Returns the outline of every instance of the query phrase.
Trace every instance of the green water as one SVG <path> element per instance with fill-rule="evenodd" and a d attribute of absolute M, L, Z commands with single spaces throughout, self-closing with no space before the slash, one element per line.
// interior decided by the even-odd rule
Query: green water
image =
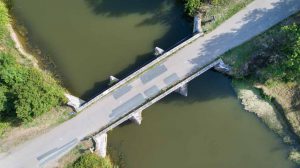
<path fill-rule="evenodd" d="M 24 24 L 29 32 L 28 36 L 32 44 L 38 45 L 44 55 L 48 56 L 53 60 L 65 86 L 74 94 L 83 98 L 89 99 L 107 87 L 107 80 L 110 75 L 123 78 L 154 58 L 152 54 L 154 47 L 168 48 L 181 39 L 189 35 L 192 30 L 190 25 L 184 18 L 180 1 L 170 0 L 154 0 L 150 1 L 144 0 L 13 0 L 14 4 L 13 11 L 20 22 Z M 230 85 L 230 80 L 220 74 L 213 72 L 207 72 L 189 84 L 189 96 L 185 98 L 176 94 L 172 94 L 143 112 L 143 121 L 141 127 L 129 122 L 109 133 L 108 141 L 112 157 L 117 162 L 121 156 L 121 165 L 130 168 L 248 168 L 291 168 L 296 167 L 287 158 L 288 149 L 275 134 L 270 131 L 253 115 L 244 111 L 238 101 Z"/>

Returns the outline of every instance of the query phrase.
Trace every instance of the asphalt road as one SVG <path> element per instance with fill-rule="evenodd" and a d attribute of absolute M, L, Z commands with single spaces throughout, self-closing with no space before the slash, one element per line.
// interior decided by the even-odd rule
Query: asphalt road
<path fill-rule="evenodd" d="M 239 45 L 266 30 L 280 21 L 294 13 L 300 10 L 300 0 L 256 0 L 213 31 L 181 49 L 146 72 L 105 96 L 85 109 L 75 117 L 65 122 L 46 133 L 14 148 L 7 153 L 1 154 L 0 161 L 0 167 L 13 168 L 29 168 L 40 167 L 50 165 L 60 157 L 74 147 L 82 139 L 87 136 L 112 123 L 120 117 L 144 103 L 147 99 L 156 95 L 163 89 L 168 87 L 174 83 L 185 78 L 191 73 L 211 62 L 225 52 L 234 47 Z"/>

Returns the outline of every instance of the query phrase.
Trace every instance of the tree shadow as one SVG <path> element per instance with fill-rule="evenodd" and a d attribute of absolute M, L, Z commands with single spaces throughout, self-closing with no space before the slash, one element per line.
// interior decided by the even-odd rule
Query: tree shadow
<path fill-rule="evenodd" d="M 230 49 L 251 39 L 253 35 L 257 35 L 269 28 L 277 22 L 278 18 L 285 18 L 281 11 L 295 12 L 300 8 L 300 4 L 295 5 L 296 0 L 286 1 L 282 0 L 272 4 L 274 7 L 253 10 L 248 13 L 245 17 L 241 18 L 241 21 L 236 22 L 237 26 L 233 27 L 229 32 L 218 34 L 214 33 L 210 33 L 211 39 L 206 40 L 194 59 L 189 61 L 196 66 L 199 67 L 204 57 L 211 61 L 215 59 L 220 55 L 224 53 Z M 116 17 L 135 13 L 139 14 L 150 13 L 156 10 L 164 3 L 169 1 L 156 1 L 148 5 L 143 4 L 143 1 L 137 0 L 131 0 L 124 2 L 120 0 L 86 0 L 93 9 L 96 14 L 103 14 L 112 17 Z M 221 92 L 223 91 L 220 86 L 213 77 L 209 78 L 204 76 L 214 74 L 209 72 L 202 75 L 202 77 L 208 80 L 209 85 L 205 84 L 200 80 L 193 81 L 190 90 L 192 90 L 194 84 L 197 85 L 207 86 L 207 88 L 203 90 L 196 89 L 192 92 L 191 97 L 187 100 L 191 102 L 207 100 L 218 97 L 224 97 L 230 95 L 226 92 Z M 153 47 L 157 45 L 167 48 L 173 42 L 183 38 L 182 35 L 192 34 L 187 32 L 186 30 L 180 33 L 176 26 L 177 24 L 173 22 L 166 22 L 162 19 L 165 24 L 170 24 L 170 30 L 160 39 L 154 42 Z M 116 76 L 122 79 L 155 58 L 151 53 L 147 53 L 138 57 L 134 64 L 130 65 Z M 96 83 L 94 88 L 87 92 L 83 97 L 91 97 L 92 93 L 103 91 L 105 89 L 109 87 L 103 85 L 109 81 L 106 81 Z M 160 21 L 157 15 L 156 19 L 145 21 L 137 26 L 145 24 L 155 24 Z M 167 99 L 162 102 L 167 102 L 179 98 L 179 95 L 170 94 L 172 95 Z M 206 92 L 212 89 L 218 90 L 218 94 L 214 94 L 214 92 Z M 215 32 L 219 32 L 221 28 L 219 26 Z M 128 8 L 126 7 L 129 3 L 130 4 Z M 198 90 L 202 93 L 197 93 Z M 172 27 L 173 25 L 177 28 Z"/>
<path fill-rule="evenodd" d="M 114 76 L 121 80 L 125 78 L 129 75 L 136 71 L 147 64 L 156 58 L 152 53 L 145 53 L 147 54 L 137 56 L 135 62 L 127 66 L 127 68 L 116 74 Z M 106 79 L 108 80 L 96 82 L 93 87 L 85 92 L 81 97 L 84 100 L 88 100 L 98 95 L 110 87 L 109 84 L 109 79 Z"/>
<path fill-rule="evenodd" d="M 292 103 L 291 101 L 292 105 L 292 109 L 296 111 L 298 112 L 296 112 L 298 117 L 299 115 L 300 117 L 300 88 L 299 86 L 295 86 L 294 89 L 295 90 L 292 97 Z"/>
<path fill-rule="evenodd" d="M 127 1 L 121 0 L 85 0 L 89 6 L 93 11 L 95 14 L 99 14 L 111 17 L 115 17 L 124 16 L 131 14 L 141 14 L 155 13 L 155 12 L 163 9 L 168 5 L 172 5 L 174 2 L 174 0 L 153 0 L 149 2 L 142 0 L 125 0 Z M 181 1 L 177 0 L 175 0 L 177 4 Z"/>
<path fill-rule="evenodd" d="M 89 0 L 85 0 L 93 12 L 97 15 L 103 15 L 109 17 L 120 17 L 135 14 L 143 15 L 148 14 L 149 16 L 145 19 L 136 25 L 138 27 L 152 25 L 161 24 L 165 25 L 169 27 L 169 29 L 165 35 L 161 38 L 154 42 L 153 46 L 155 47 L 158 45 L 162 48 L 169 47 L 173 43 L 191 34 L 192 34 L 192 23 L 186 20 L 190 18 L 185 17 L 184 11 L 183 4 L 181 0 L 154 0 L 150 1 L 142 0 Z"/>
<path fill-rule="evenodd" d="M 167 0 L 159 1 L 161 0 L 156 0 L 149 2 L 145 0 L 130 0 L 126 1 L 118 0 L 85 0 L 89 6 L 93 11 L 97 15 L 104 15 L 108 17 L 120 17 L 125 16 L 131 14 L 150 14 L 150 16 L 135 26 L 143 26 L 159 24 L 165 24 L 168 28 L 167 32 L 160 38 L 154 41 L 152 45 L 153 49 L 157 46 L 164 49 L 166 51 L 174 46 L 184 39 L 192 35 L 192 30 L 191 25 L 184 16 L 183 4 L 177 4 L 180 3 L 180 0 Z M 137 56 L 135 61 L 126 68 L 118 73 L 113 75 L 121 80 L 125 78 L 129 75 L 147 64 L 157 58 L 155 57 L 151 51 L 147 53 Z M 84 100 L 89 100 L 109 88 L 108 84 L 109 80 L 102 81 L 96 82 L 92 88 L 84 92 L 80 97 Z M 163 10 L 164 6 L 171 6 L 167 10 Z"/>

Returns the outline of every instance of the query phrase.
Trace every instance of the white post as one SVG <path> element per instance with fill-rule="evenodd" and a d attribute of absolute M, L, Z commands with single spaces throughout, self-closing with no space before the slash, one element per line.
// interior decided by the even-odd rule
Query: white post
<path fill-rule="evenodd" d="M 109 85 L 111 85 L 115 83 L 119 82 L 119 79 L 113 76 L 111 76 L 109 77 L 110 81 Z"/>
<path fill-rule="evenodd" d="M 138 111 L 136 112 L 132 115 L 131 120 L 138 124 L 139 125 L 141 125 L 142 119 L 142 111 Z"/>
<path fill-rule="evenodd" d="M 103 133 L 105 134 L 97 135 L 93 138 L 96 144 L 96 145 L 95 149 L 97 154 L 101 157 L 103 158 L 106 157 L 107 149 L 107 133 Z"/>
<path fill-rule="evenodd" d="M 201 15 L 199 14 L 194 17 L 194 22 L 193 33 L 199 33 L 200 35 L 204 35 L 201 25 L 201 20 L 202 22 L 201 18 Z"/>
<path fill-rule="evenodd" d="M 187 97 L 188 93 L 188 89 L 187 84 L 186 84 L 182 86 L 176 90 L 176 92 L 186 97 Z"/>
<path fill-rule="evenodd" d="M 154 54 L 156 56 L 162 55 L 164 52 L 164 50 L 158 47 L 155 47 Z"/>
<path fill-rule="evenodd" d="M 74 108 L 75 110 L 76 112 L 77 110 L 81 105 L 85 103 L 85 101 L 84 101 L 79 98 L 69 94 L 65 93 L 65 95 L 68 100 L 67 105 L 68 105 Z"/>

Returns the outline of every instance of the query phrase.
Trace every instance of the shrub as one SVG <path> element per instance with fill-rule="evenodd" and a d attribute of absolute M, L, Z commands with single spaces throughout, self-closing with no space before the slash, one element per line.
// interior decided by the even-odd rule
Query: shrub
<path fill-rule="evenodd" d="M 1 83 L 7 87 L 9 97 L 3 98 L 3 100 L 7 100 L 7 106 L 13 106 L 9 109 L 10 110 L 6 109 L 6 116 L 11 115 L 11 113 L 19 119 L 26 122 L 30 121 L 35 117 L 40 115 L 54 107 L 65 102 L 64 94 L 63 90 L 52 78 L 48 78 L 41 72 L 36 69 L 22 66 L 16 63 L 14 57 L 9 54 L 1 53 L 0 56 L 0 79 Z M 1 102 L 5 103 L 4 101 Z"/>
<path fill-rule="evenodd" d="M 282 34 L 280 40 L 281 43 L 279 47 L 278 45 L 279 50 L 277 52 L 277 48 L 272 49 L 278 53 L 280 60 L 266 68 L 267 74 L 267 79 L 276 80 L 287 82 L 289 82 L 300 81 L 300 28 L 299 26 L 295 24 L 291 24 L 291 25 L 281 27 L 281 29 L 276 33 L 281 34 Z"/>
<path fill-rule="evenodd" d="M 0 85 L 0 120 L 1 118 L 2 111 L 3 113 L 6 109 L 7 97 L 6 95 L 8 91 L 6 86 Z"/>
<path fill-rule="evenodd" d="M 196 14 L 199 9 L 201 5 L 201 1 L 199 0 L 185 0 L 185 9 L 186 13 L 190 16 L 194 16 Z"/>
<path fill-rule="evenodd" d="M 287 38 L 287 43 L 284 47 L 283 45 L 283 51 L 287 54 L 287 58 L 286 59 L 283 63 L 283 66 L 286 72 L 284 78 L 289 81 L 299 81 L 300 79 L 300 28 L 298 25 L 294 24 L 291 25 L 282 27 L 284 28 L 283 29 L 286 34 Z"/>
<path fill-rule="evenodd" d="M 8 128 L 9 130 L 10 124 L 8 122 L 0 122 L 0 139 Z"/>
<path fill-rule="evenodd" d="M 85 154 L 79 157 L 79 159 L 74 162 L 73 167 L 74 168 L 113 168 L 113 167 L 109 160 L 101 158 L 97 155 L 92 153 L 87 153 L 89 154 Z"/>

